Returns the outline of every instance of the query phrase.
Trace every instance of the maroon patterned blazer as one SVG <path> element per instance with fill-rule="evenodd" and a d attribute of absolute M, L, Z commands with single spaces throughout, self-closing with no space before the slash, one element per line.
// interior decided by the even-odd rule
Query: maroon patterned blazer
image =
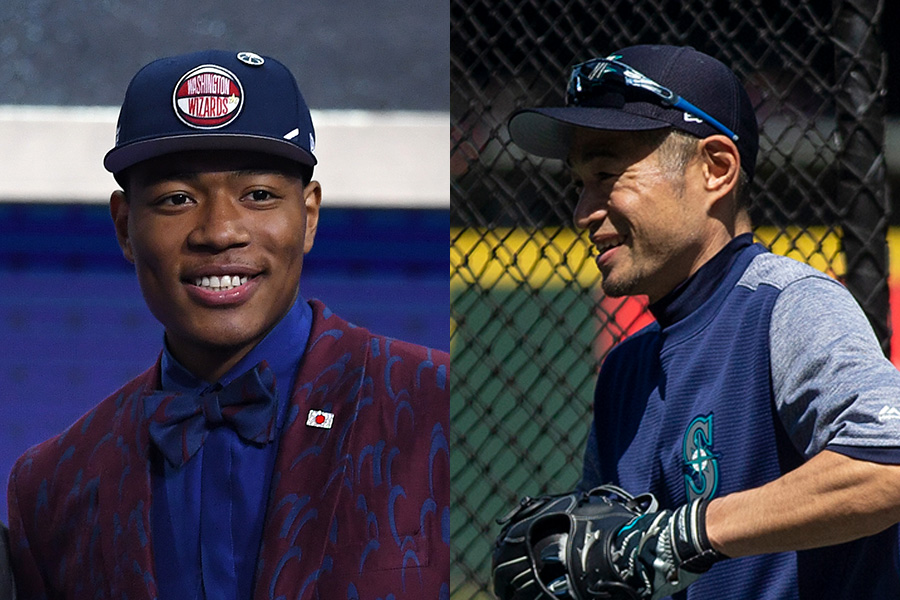
<path fill-rule="evenodd" d="M 256 576 L 254 599 L 396 600 L 444 600 L 449 598 L 449 401 L 446 353 L 375 335 L 341 320 L 318 301 L 312 301 L 314 317 L 307 350 L 301 363 L 274 470 Z M 39 598 L 106 598 L 151 599 L 157 597 L 150 522 L 149 434 L 141 413 L 142 398 L 159 386 L 159 363 L 113 394 L 58 436 L 28 450 L 14 465 L 8 489 L 11 553 L 20 600 Z M 332 429 L 306 427 L 306 416 L 311 408 L 335 414 Z"/>

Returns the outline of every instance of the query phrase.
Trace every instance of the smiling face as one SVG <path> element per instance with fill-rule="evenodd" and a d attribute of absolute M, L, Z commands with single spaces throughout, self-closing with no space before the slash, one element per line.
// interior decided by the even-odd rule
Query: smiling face
<path fill-rule="evenodd" d="M 304 255 L 312 248 L 322 191 L 315 181 L 305 186 L 293 164 L 263 154 L 233 152 L 199 151 L 168 155 L 136 165 L 127 171 L 127 193 L 115 192 L 111 199 L 111 210 L 120 245 L 126 258 L 134 264 L 142 292 L 151 312 L 165 326 L 167 344 L 175 357 L 197 375 L 214 382 L 258 343 L 290 309 L 297 297 Z"/>
<path fill-rule="evenodd" d="M 651 302 L 657 301 L 691 275 L 724 244 L 721 239 L 713 240 L 711 221 L 702 187 L 702 169 L 699 160 L 693 160 L 684 168 L 673 168 L 660 146 L 666 138 L 666 131 L 638 133 L 577 129 L 569 158 L 569 165 L 579 193 L 574 218 L 576 226 L 588 230 L 596 251 L 596 263 L 603 276 L 602 287 L 608 296 L 647 294 Z"/>

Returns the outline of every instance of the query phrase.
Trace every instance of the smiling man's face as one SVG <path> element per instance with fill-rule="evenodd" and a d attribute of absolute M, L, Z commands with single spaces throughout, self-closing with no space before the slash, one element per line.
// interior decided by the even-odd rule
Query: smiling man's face
<path fill-rule="evenodd" d="M 235 152 L 195 151 L 168 155 L 137 164 L 126 173 L 127 192 L 115 192 L 111 199 L 111 210 L 119 242 L 126 258 L 134 264 L 143 295 L 152 313 L 165 326 L 167 343 L 174 356 L 197 375 L 213 382 L 257 344 L 290 309 L 297 297 L 304 255 L 312 248 L 322 190 L 315 181 L 305 186 L 298 171 L 292 164 L 264 154 Z"/>
<path fill-rule="evenodd" d="M 698 269 L 722 244 L 713 248 L 710 217 L 699 188 L 703 182 L 699 161 L 693 161 L 684 169 L 674 169 L 662 159 L 660 144 L 664 135 L 577 129 L 569 159 L 570 170 L 578 190 L 578 200 L 574 216 L 575 227 L 587 230 L 595 250 L 596 263 L 603 276 L 602 287 L 607 296 L 617 296 L 646 294 L 653 303 L 661 298 Z"/>

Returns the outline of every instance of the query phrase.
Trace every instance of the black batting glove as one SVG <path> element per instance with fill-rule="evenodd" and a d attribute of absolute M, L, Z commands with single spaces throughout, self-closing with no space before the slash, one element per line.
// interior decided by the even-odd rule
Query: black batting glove
<path fill-rule="evenodd" d="M 613 543 L 612 560 L 621 577 L 639 592 L 641 599 L 657 600 L 686 588 L 719 561 L 728 557 L 713 548 L 706 534 L 705 520 L 707 500 L 695 500 L 673 511 L 665 510 L 637 517 L 619 530 Z"/>

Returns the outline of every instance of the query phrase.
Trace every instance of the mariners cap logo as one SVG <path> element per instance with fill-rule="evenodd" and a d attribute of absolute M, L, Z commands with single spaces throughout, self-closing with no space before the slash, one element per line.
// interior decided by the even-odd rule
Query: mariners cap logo
<path fill-rule="evenodd" d="M 176 85 L 173 95 L 173 107 L 177 116 L 185 124 L 196 129 L 216 129 L 226 126 L 238 116 L 243 106 L 244 98 L 241 83 L 233 73 L 217 65 L 202 65 L 186 73 Z"/>

